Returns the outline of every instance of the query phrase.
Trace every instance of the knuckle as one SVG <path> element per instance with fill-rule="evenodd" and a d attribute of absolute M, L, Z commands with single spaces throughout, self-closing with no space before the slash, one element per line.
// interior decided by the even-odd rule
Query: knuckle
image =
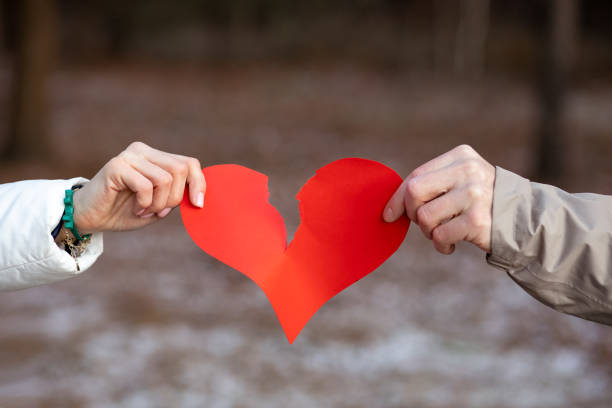
<path fill-rule="evenodd" d="M 121 170 L 125 165 L 125 161 L 124 161 L 122 156 L 120 155 L 113 158 L 108 162 L 106 166 L 111 173 L 117 173 L 121 171 Z"/>
<path fill-rule="evenodd" d="M 413 206 L 413 201 L 406 196 L 404 198 L 404 203 L 403 201 L 404 208 L 409 219 L 415 222 L 416 222 L 416 209 L 414 205 Z"/>
<path fill-rule="evenodd" d="M 185 177 L 188 173 L 188 166 L 186 163 L 179 161 L 175 164 L 175 165 L 173 169 L 175 173 L 183 177 Z"/>
<path fill-rule="evenodd" d="M 181 161 L 177 160 L 171 162 L 168 167 L 168 170 L 171 174 L 179 176 L 184 176 L 187 174 L 188 170 L 186 163 L 185 163 Z"/>
<path fill-rule="evenodd" d="M 430 230 L 431 222 L 431 217 L 430 212 L 426 206 L 420 206 L 416 211 L 417 224 L 427 230 Z"/>
<path fill-rule="evenodd" d="M 473 156 L 476 152 L 470 145 L 466 144 L 464 144 L 457 146 L 456 149 L 457 152 L 463 155 L 469 156 Z"/>
<path fill-rule="evenodd" d="M 183 199 L 185 195 L 188 191 L 185 184 L 178 186 L 174 185 L 169 195 L 168 200 L 171 204 L 178 205 Z"/>
<path fill-rule="evenodd" d="M 126 149 L 128 151 L 139 152 L 143 150 L 148 147 L 145 143 L 139 141 L 135 141 L 135 142 L 130 143 Z"/>
<path fill-rule="evenodd" d="M 445 232 L 443 228 L 438 227 L 432 231 L 432 239 L 435 244 L 442 245 L 446 244 L 446 237 Z"/>
<path fill-rule="evenodd" d="M 485 194 L 483 189 L 480 185 L 474 184 L 472 184 L 467 187 L 467 193 L 469 198 L 473 201 L 479 201 L 483 199 Z"/>
<path fill-rule="evenodd" d="M 139 192 L 140 192 L 147 196 L 151 195 L 153 191 L 153 187 L 152 183 L 147 180 L 144 180 L 139 182 L 137 187 Z"/>
<path fill-rule="evenodd" d="M 201 164 L 199 160 L 195 158 L 189 158 L 188 161 L 190 166 L 191 166 L 196 169 L 201 170 Z"/>
<path fill-rule="evenodd" d="M 470 224 L 473 228 L 480 229 L 486 226 L 488 222 L 486 213 L 479 211 L 471 211 L 468 216 L 469 222 Z"/>
<path fill-rule="evenodd" d="M 482 174 L 482 168 L 481 164 L 478 160 L 474 159 L 469 159 L 464 161 L 463 166 L 463 170 L 466 175 L 471 178 L 476 178 L 481 176 Z"/>
<path fill-rule="evenodd" d="M 171 175 L 167 173 L 164 173 L 160 175 L 158 182 L 161 186 L 167 187 L 167 186 L 171 185 L 173 179 Z"/>
<path fill-rule="evenodd" d="M 426 172 L 420 167 L 415 169 L 408 175 L 407 179 L 415 178 L 416 177 L 420 176 Z"/>
<path fill-rule="evenodd" d="M 143 208 L 147 208 L 150 207 L 153 201 L 151 196 L 153 195 L 149 194 L 142 193 L 137 195 L 137 201 L 139 205 Z"/>
<path fill-rule="evenodd" d="M 142 196 L 138 201 L 139 205 L 143 208 L 147 208 L 151 207 L 152 201 L 153 200 L 149 197 Z"/>
<path fill-rule="evenodd" d="M 416 178 L 411 178 L 407 180 L 405 190 L 407 196 L 410 197 L 419 197 L 420 185 L 419 179 L 415 177 Z"/>
<path fill-rule="evenodd" d="M 120 153 L 117 157 L 119 159 L 125 162 L 133 160 L 137 155 L 135 151 L 128 148 Z"/>
<path fill-rule="evenodd" d="M 175 207 L 180 204 L 183 198 L 183 195 L 178 193 L 171 195 L 168 200 L 167 207 Z"/>

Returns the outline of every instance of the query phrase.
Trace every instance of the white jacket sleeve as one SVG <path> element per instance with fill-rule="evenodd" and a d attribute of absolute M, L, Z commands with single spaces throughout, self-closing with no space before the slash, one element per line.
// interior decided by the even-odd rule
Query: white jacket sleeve
<path fill-rule="evenodd" d="M 68 180 L 31 180 L 5 184 L 0 184 L 0 290 L 9 290 L 20 289 L 62 280 L 76 275 L 89 268 L 103 251 L 103 239 L 101 233 L 93 234 L 91 242 L 85 251 L 78 259 L 80 272 L 77 269 L 75 260 L 66 252 L 57 246 L 51 234 L 61 219 L 64 208 L 63 198 L 66 190 L 77 184 L 87 182 L 82 177 Z"/>

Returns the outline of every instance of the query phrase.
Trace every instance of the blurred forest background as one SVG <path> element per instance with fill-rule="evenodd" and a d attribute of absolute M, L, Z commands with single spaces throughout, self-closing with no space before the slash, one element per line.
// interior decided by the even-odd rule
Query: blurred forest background
<path fill-rule="evenodd" d="M 551 182 L 573 191 L 612 192 L 612 3 L 604 0 L 354 0 L 293 2 L 276 0 L 220 0 L 148 1 L 2 0 L 0 10 L 0 183 L 29 178 L 90 177 L 110 158 L 136 139 L 163 150 L 195 156 L 205 165 L 234 161 L 270 175 L 271 200 L 285 217 L 290 238 L 300 222 L 294 195 L 317 168 L 339 157 L 356 156 L 379 160 L 405 175 L 420 164 L 461 143 L 469 143 L 493 163 L 540 181 Z M 400 251 L 378 270 L 332 300 L 312 320 L 293 346 L 287 345 L 269 304 L 257 287 L 240 274 L 206 256 L 189 240 L 176 213 L 146 231 L 105 235 L 106 254 L 90 272 L 64 283 L 0 295 L 0 406 L 5 407 L 497 407 L 608 407 L 612 396 L 612 337 L 608 328 L 551 311 L 530 298 L 502 274 L 486 266 L 479 251 L 464 245 L 452 257 L 440 257 L 414 228 Z"/>

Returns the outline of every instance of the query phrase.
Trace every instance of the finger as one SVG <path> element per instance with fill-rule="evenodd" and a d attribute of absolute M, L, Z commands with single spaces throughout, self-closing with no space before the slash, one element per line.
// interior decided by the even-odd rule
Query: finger
<path fill-rule="evenodd" d="M 140 215 L 143 210 L 151 206 L 153 199 L 153 191 L 154 187 L 151 181 L 131 166 L 125 166 L 121 171 L 120 180 L 128 189 L 135 193 L 138 207 L 134 209 L 135 215 Z"/>
<path fill-rule="evenodd" d="M 432 239 L 432 231 L 442 223 L 458 215 L 467 208 L 470 202 L 467 194 L 464 189 L 452 189 L 452 190 L 424 204 L 417 209 L 416 214 L 416 221 L 423 233 L 428 239 Z"/>
<path fill-rule="evenodd" d="M 384 220 L 388 222 L 393 222 L 403 215 L 406 210 L 405 191 L 407 185 L 413 178 L 421 176 L 425 174 L 435 172 L 449 166 L 453 163 L 461 159 L 466 159 L 478 156 L 474 149 L 467 145 L 461 145 L 433 159 L 413 170 L 403 183 L 393 195 L 386 206 L 383 215 Z M 409 218 L 414 219 L 414 206 L 411 206 L 407 211 Z"/>
<path fill-rule="evenodd" d="M 411 220 L 418 223 L 416 213 L 417 209 L 427 202 L 447 192 L 453 185 L 452 173 L 446 168 L 441 170 L 419 176 L 413 176 L 406 178 L 388 202 L 383 214 L 384 218 L 387 222 L 392 222 L 396 220 L 405 212 Z"/>
<path fill-rule="evenodd" d="M 204 204 L 204 198 L 206 191 L 206 181 L 200 163 L 197 159 L 193 158 L 184 157 L 188 166 L 187 183 L 189 186 L 189 195 L 191 203 L 195 206 L 202 208 Z"/>
<path fill-rule="evenodd" d="M 172 181 L 168 198 L 167 208 L 172 208 L 178 205 L 182 200 L 185 186 L 189 169 L 186 161 L 172 154 L 166 153 L 151 148 L 150 151 L 145 152 L 144 157 L 152 163 L 160 167 L 172 175 Z"/>
<path fill-rule="evenodd" d="M 404 204 L 405 186 L 405 182 L 403 182 L 394 193 L 386 205 L 383 211 L 383 219 L 387 222 L 393 222 L 400 218 L 404 214 L 405 210 Z"/>
<path fill-rule="evenodd" d="M 456 147 L 449 151 L 429 161 L 415 169 L 409 176 L 416 176 L 436 171 L 448 166 L 457 161 L 477 157 L 478 155 L 472 147 L 464 144 Z"/>
<path fill-rule="evenodd" d="M 452 254 L 455 250 L 456 246 L 455 244 L 445 245 L 441 245 L 434 242 L 434 248 L 439 252 L 443 254 L 448 255 Z"/>
<path fill-rule="evenodd" d="M 135 142 L 130 145 L 127 150 L 142 155 L 152 161 L 157 162 L 163 167 L 164 163 L 168 163 L 168 157 L 174 158 L 187 165 L 187 170 L 186 181 L 189 186 L 189 192 L 190 200 L 193 205 L 201 208 L 203 206 L 206 184 L 200 163 L 197 159 L 175 154 L 170 154 L 153 148 L 141 142 Z M 178 190 L 181 189 L 181 200 L 184 189 L 184 183 L 179 188 L 178 183 L 173 193 L 177 194 Z"/>
<path fill-rule="evenodd" d="M 130 162 L 133 168 L 140 172 L 145 177 L 150 180 L 153 186 L 153 197 L 152 202 L 143 215 L 143 216 L 159 212 L 167 207 L 168 199 L 172 182 L 172 177 L 170 173 L 148 161 L 141 158 L 133 158 Z"/>
<path fill-rule="evenodd" d="M 456 161 L 478 155 L 470 146 L 465 145 L 461 145 L 441 155 L 414 169 L 395 192 L 385 207 L 383 214 L 384 221 L 393 222 L 406 213 L 411 220 L 415 220 L 416 216 L 416 210 L 422 203 L 432 199 L 444 193 L 444 189 L 433 183 L 428 195 L 422 196 L 416 196 L 417 193 L 428 193 L 422 186 L 426 186 L 432 181 L 436 181 L 440 171 L 447 169 Z M 422 177 L 428 174 L 435 174 L 427 180 L 421 179 L 419 182 L 418 177 Z M 408 200 L 406 200 L 406 190 L 408 190 Z M 449 174 L 445 174 L 447 179 Z"/>
<path fill-rule="evenodd" d="M 410 219 L 418 223 L 417 211 L 422 205 L 443 195 L 453 189 L 457 181 L 457 174 L 452 165 L 433 172 L 414 177 L 406 181 L 404 200 L 405 211 Z"/>
<path fill-rule="evenodd" d="M 438 226 L 432 231 L 432 238 L 435 249 L 444 254 L 449 254 L 453 252 L 455 244 L 463 240 L 468 236 L 470 227 L 466 215 L 464 214 L 454 218 L 449 221 Z"/>

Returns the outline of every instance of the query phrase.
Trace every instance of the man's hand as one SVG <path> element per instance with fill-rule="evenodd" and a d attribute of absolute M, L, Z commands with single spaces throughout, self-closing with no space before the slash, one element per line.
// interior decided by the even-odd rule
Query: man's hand
<path fill-rule="evenodd" d="M 392 197 L 384 210 L 383 217 L 388 222 L 393 222 L 405 213 L 414 222 L 418 225 L 427 238 L 432 240 L 436 249 L 440 252 L 446 254 L 452 253 L 457 242 L 464 240 L 472 243 L 489 253 L 491 249 L 491 233 L 493 192 L 495 176 L 495 168 L 481 157 L 474 149 L 466 145 L 462 145 L 416 168 L 404 181 Z"/>
<path fill-rule="evenodd" d="M 206 185 L 199 161 L 193 158 L 167 153 L 152 148 L 141 142 L 134 142 L 124 151 L 112 159 L 96 174 L 92 180 L 74 194 L 75 211 L 74 216 L 76 226 L 82 234 L 108 230 L 126 230 L 140 228 L 166 216 L 172 208 L 178 205 L 182 200 L 186 183 L 189 185 L 189 197 L 192 204 L 199 207 L 203 207 Z"/>

